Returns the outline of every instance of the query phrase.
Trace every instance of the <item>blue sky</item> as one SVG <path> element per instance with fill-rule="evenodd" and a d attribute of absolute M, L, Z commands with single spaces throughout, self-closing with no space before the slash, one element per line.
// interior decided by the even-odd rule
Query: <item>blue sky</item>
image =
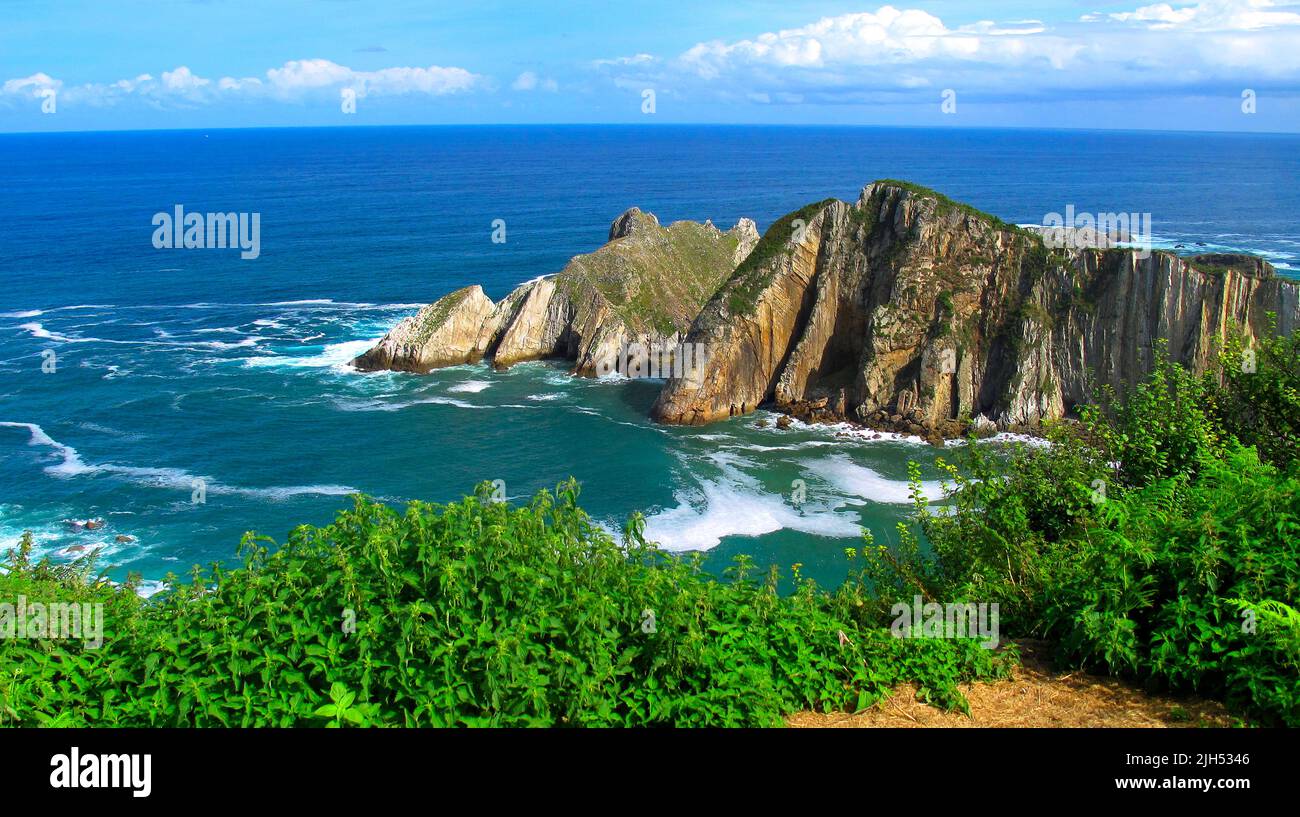
<path fill-rule="evenodd" d="M 681 123 L 842 124 L 1300 131 L 1300 0 L 1204 0 L 1152 4 L 1137 0 L 1006 2 L 811 2 L 804 0 L 721 2 L 554 0 L 550 2 L 399 0 L 115 0 L 0 0 L 0 131 L 468 123 Z"/>

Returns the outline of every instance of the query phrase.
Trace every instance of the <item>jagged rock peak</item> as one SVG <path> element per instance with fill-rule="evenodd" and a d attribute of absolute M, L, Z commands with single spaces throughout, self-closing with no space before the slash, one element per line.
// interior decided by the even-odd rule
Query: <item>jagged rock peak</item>
<path fill-rule="evenodd" d="M 725 234 L 711 224 L 680 220 L 664 228 L 653 215 L 633 207 L 616 218 L 610 227 L 610 241 L 595 251 L 574 257 L 561 272 L 524 283 L 494 306 L 477 286 L 459 290 L 422 309 L 418 315 L 403 320 L 374 348 L 356 359 L 358 368 L 424 372 L 436 367 L 489 359 L 497 369 L 533 359 L 556 358 L 574 361 L 574 373 L 589 375 L 602 373 L 603 364 L 629 343 L 672 345 L 683 335 L 705 302 L 757 243 L 757 229 L 745 218 Z"/>
<path fill-rule="evenodd" d="M 608 237 L 609 242 L 640 232 L 647 227 L 654 228 L 659 227 L 659 221 L 655 215 L 643 211 L 638 207 L 631 207 L 615 219 L 611 224 Z"/>
<path fill-rule="evenodd" d="M 761 236 L 754 221 L 748 218 L 741 218 L 727 234 L 734 234 L 738 241 L 737 247 L 733 257 L 734 265 L 737 266 L 745 260 L 761 240 Z"/>

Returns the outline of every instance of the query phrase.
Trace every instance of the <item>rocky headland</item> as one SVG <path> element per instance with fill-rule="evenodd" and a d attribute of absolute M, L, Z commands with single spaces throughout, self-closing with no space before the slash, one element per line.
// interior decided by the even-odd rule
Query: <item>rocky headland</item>
<path fill-rule="evenodd" d="M 419 372 L 488 359 L 498 370 L 528 360 L 563 359 L 572 361 L 574 374 L 592 376 L 602 361 L 616 358 L 620 350 L 633 343 L 667 347 L 680 341 L 702 307 L 760 240 L 755 223 L 745 218 L 725 232 L 708 223 L 678 221 L 664 228 L 653 215 L 632 207 L 612 222 L 607 243 L 591 254 L 575 256 L 561 272 L 524 283 L 495 305 L 478 285 L 462 288 L 421 309 L 417 315 L 403 320 L 373 348 L 352 361 L 357 368 L 367 371 L 386 369 Z"/>
<path fill-rule="evenodd" d="M 652 409 L 652 418 L 663 423 L 698 425 L 767 408 L 813 422 L 846 421 L 938 439 L 976 430 L 1031 430 L 1044 420 L 1066 416 L 1105 385 L 1121 390 L 1150 371 L 1156 342 L 1164 340 L 1172 358 L 1202 372 L 1229 330 L 1253 337 L 1270 330 L 1289 335 L 1300 321 L 1300 287 L 1254 256 L 1215 254 L 1189 256 L 1111 246 L 1078 249 L 1048 246 L 1041 232 L 1018 227 L 917 185 L 887 180 L 868 185 L 855 203 L 826 199 L 780 218 L 760 238 L 748 219 L 725 233 L 707 223 L 678 222 L 666 227 L 634 207 L 614 221 L 605 247 L 574 259 L 560 273 L 523 284 L 496 305 L 476 286 L 456 291 L 401 322 L 378 345 L 354 361 L 360 369 L 426 370 L 486 359 L 501 368 L 524 360 L 559 358 L 571 361 L 574 375 L 593 375 L 600 361 L 628 342 L 697 344 L 708 351 L 703 377 L 669 378 Z"/>

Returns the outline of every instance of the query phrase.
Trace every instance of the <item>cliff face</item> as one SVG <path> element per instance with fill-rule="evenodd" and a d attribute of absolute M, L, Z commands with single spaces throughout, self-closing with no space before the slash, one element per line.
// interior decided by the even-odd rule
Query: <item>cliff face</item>
<path fill-rule="evenodd" d="M 753 222 L 745 218 L 726 233 L 708 223 L 678 222 L 663 228 L 654 216 L 634 208 L 620 215 L 611 225 L 608 243 L 592 254 L 575 257 L 560 273 L 525 283 L 495 306 L 477 285 L 451 294 L 404 320 L 370 350 L 356 359 L 354 365 L 363 370 L 387 369 L 426 372 L 430 369 L 488 358 L 499 369 L 527 360 L 554 358 L 573 359 L 575 374 L 594 375 L 628 343 L 671 344 L 678 342 L 707 299 L 756 245 L 759 237 Z"/>
<path fill-rule="evenodd" d="M 1156 341 L 1164 340 L 1173 359 L 1204 371 L 1216 345 L 1233 326 L 1252 337 L 1266 331 L 1266 312 L 1277 315 L 1276 331 L 1289 335 L 1300 323 L 1300 286 L 1277 277 L 1269 264 L 1251 256 L 1143 254 L 1134 249 L 1052 249 L 1037 232 L 1018 228 L 912 184 L 885 181 L 867 186 L 855 204 L 827 199 L 776 221 L 761 240 L 749 219 L 724 233 L 707 223 L 678 222 L 666 227 L 634 207 L 613 221 L 606 246 L 572 260 L 560 273 L 525 283 L 496 305 L 475 285 L 450 294 L 398 324 L 380 343 L 354 361 L 358 368 L 418 371 L 488 359 L 499 368 L 538 358 L 567 358 L 578 375 L 600 374 L 627 344 L 672 345 L 684 341 L 705 354 L 704 365 L 687 377 L 669 379 L 651 412 L 655 420 L 695 425 L 747 413 L 763 404 L 813 421 L 848 420 L 934 437 L 959 433 L 966 418 L 984 427 L 1027 428 L 1093 400 L 1102 384 L 1121 390 L 1150 371 Z"/>
<path fill-rule="evenodd" d="M 956 433 L 958 418 L 982 418 L 1004 427 L 1032 426 L 1090 400 L 1101 383 L 1120 388 L 1149 372 L 1154 340 L 1167 339 L 1171 357 L 1202 371 L 1215 344 L 1234 323 L 1251 336 L 1265 330 L 1265 312 L 1277 313 L 1279 332 L 1290 333 L 1300 321 L 1297 284 L 1276 278 L 1270 265 L 1248 256 L 1204 256 L 1183 259 L 1160 251 L 1142 259 L 1136 249 L 1052 250 L 1038 236 L 913 185 L 881 181 L 865 188 L 855 205 L 833 200 L 811 205 L 778 221 L 702 310 L 685 339 L 707 348 L 708 362 L 702 380 L 670 379 L 652 410 L 653 418 L 667 423 L 700 424 L 752 411 L 762 403 L 813 420 L 849 419 L 921 434 Z"/>

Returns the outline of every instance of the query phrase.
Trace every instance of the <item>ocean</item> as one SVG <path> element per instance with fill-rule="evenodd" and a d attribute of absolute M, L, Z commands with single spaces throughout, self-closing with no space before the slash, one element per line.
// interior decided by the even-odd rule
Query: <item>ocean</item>
<path fill-rule="evenodd" d="M 908 511 L 907 464 L 917 460 L 936 495 L 940 451 L 913 440 L 848 438 L 826 427 L 758 428 L 751 416 L 696 429 L 659 427 L 646 420 L 656 383 L 574 380 L 562 365 L 534 362 L 500 373 L 467 365 L 425 375 L 356 373 L 344 365 L 402 317 L 455 288 L 480 282 L 492 299 L 603 244 L 611 220 L 633 204 L 667 221 L 711 219 L 725 229 L 747 215 L 763 229 L 783 213 L 832 195 L 850 200 L 872 179 L 898 178 L 921 183 L 1015 223 L 1041 223 L 1047 213 L 1150 213 L 1156 247 L 1257 252 L 1288 276 L 1300 278 L 1300 136 L 1281 135 L 926 129 L 660 126 L 504 126 L 237 130 L 0 135 L 0 550 L 30 529 L 41 552 L 59 560 L 98 546 L 111 578 L 137 571 L 152 590 L 166 574 L 233 557 L 246 530 L 281 540 L 298 523 L 324 524 L 359 491 L 396 505 L 412 499 L 447 502 L 467 494 L 481 481 L 501 480 L 512 503 L 573 475 L 592 516 L 615 532 L 633 511 L 646 514 L 648 536 L 674 551 L 706 551 L 706 566 L 719 571 L 741 552 L 832 584 L 844 576 L 843 549 L 859 545 L 862 528 L 888 543 Z M 260 213 L 260 255 L 247 261 L 232 249 L 155 249 L 153 217 L 179 205 L 188 211 Z M 105 519 L 97 530 L 76 529 L 67 520 Z M 800 506 L 790 500 L 797 485 L 807 493 Z M 491 240 L 503 221 L 506 241 Z"/>

